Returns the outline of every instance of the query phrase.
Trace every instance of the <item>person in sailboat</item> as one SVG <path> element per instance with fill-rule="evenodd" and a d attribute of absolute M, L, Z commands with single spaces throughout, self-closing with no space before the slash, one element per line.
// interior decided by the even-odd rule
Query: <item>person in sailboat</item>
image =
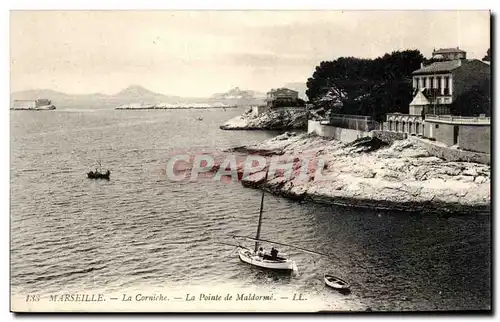
<path fill-rule="evenodd" d="M 271 252 L 271 256 L 272 260 L 276 260 L 277 259 L 278 251 L 276 248 L 272 247 Z"/>
<path fill-rule="evenodd" d="M 258 251 L 258 256 L 260 257 L 264 257 L 264 251 L 262 247 L 260 247 Z"/>

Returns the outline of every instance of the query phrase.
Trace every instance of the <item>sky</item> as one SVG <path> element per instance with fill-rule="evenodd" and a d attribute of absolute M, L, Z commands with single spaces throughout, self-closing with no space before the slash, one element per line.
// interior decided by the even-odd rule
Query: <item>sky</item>
<path fill-rule="evenodd" d="M 395 50 L 418 49 L 428 58 L 434 48 L 459 47 L 467 52 L 467 57 L 482 59 L 490 45 L 490 11 L 10 11 L 10 92 L 32 89 L 50 89 L 71 94 L 97 93 L 114 94 L 131 85 L 139 85 L 158 93 L 191 97 L 209 96 L 215 93 L 225 92 L 234 87 L 265 92 L 288 83 L 305 83 L 320 62 L 344 56 L 374 58 Z"/>

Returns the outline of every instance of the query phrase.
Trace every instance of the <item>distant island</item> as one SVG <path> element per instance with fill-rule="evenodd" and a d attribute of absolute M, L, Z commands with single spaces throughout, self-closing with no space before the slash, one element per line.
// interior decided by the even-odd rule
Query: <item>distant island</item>
<path fill-rule="evenodd" d="M 127 104 L 119 106 L 114 109 L 119 110 L 149 110 L 153 109 L 155 110 L 162 109 L 160 110 L 168 109 L 166 110 L 189 109 L 199 109 L 220 108 L 224 109 L 229 108 L 235 108 L 239 107 L 235 105 L 231 106 L 221 103 L 216 103 L 212 104 L 208 103 L 204 104 L 205 103 L 187 103 L 183 104 L 179 103 L 175 104 L 164 103 L 156 104 L 143 104 L 138 103 L 134 104 Z"/>
<path fill-rule="evenodd" d="M 224 93 L 216 93 L 209 97 L 186 97 L 167 95 L 156 93 L 138 85 L 133 85 L 115 94 L 109 95 L 100 93 L 82 94 L 69 94 L 47 89 L 29 90 L 11 93 L 11 106 L 14 106 L 15 101 L 35 100 L 41 98 L 48 98 L 58 106 L 85 107 L 83 106 L 102 107 L 120 109 L 178 109 L 201 108 L 229 108 L 239 106 L 246 106 L 264 104 L 265 100 L 265 94 L 259 92 L 247 90 L 242 90 L 236 87 Z"/>
<path fill-rule="evenodd" d="M 12 105 L 11 110 L 26 110 L 41 111 L 54 110 L 56 109 L 55 105 L 52 104 L 51 100 L 45 99 L 36 99 L 34 100 L 14 100 L 14 101 Z"/>

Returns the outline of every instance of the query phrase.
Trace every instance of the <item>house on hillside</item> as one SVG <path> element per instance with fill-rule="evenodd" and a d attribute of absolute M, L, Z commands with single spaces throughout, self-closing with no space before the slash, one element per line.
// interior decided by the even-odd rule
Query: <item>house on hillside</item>
<path fill-rule="evenodd" d="M 266 101 L 269 108 L 277 107 L 278 105 L 283 106 L 288 105 L 292 106 L 296 106 L 299 101 L 298 92 L 287 88 L 279 88 L 277 89 L 271 89 L 267 94 Z"/>
<path fill-rule="evenodd" d="M 491 75 L 490 65 L 478 59 L 466 59 L 466 52 L 455 48 L 454 52 L 449 49 L 441 49 L 433 52 L 433 57 L 435 53 L 440 53 L 443 57 L 448 58 L 453 57 L 453 59 L 435 62 L 427 66 L 423 66 L 412 73 L 413 79 L 413 87 L 415 96 L 421 91 L 429 102 L 422 110 L 418 109 L 409 110 L 411 115 L 419 115 L 423 112 L 426 113 L 439 115 L 450 114 L 450 105 L 455 102 L 458 96 L 468 91 L 474 86 L 479 85 L 486 80 L 490 80 Z"/>
<path fill-rule="evenodd" d="M 443 48 L 436 50 L 435 48 L 432 53 L 432 58 L 435 59 L 453 60 L 458 59 L 466 59 L 466 52 L 458 48 L 457 46 L 456 48 Z"/>
<path fill-rule="evenodd" d="M 481 115 L 477 117 L 451 116 L 451 107 L 459 96 L 472 90 L 474 86 L 480 85 L 490 81 L 491 75 L 490 64 L 477 59 L 466 59 L 466 52 L 458 48 L 452 49 L 448 48 L 433 51 L 433 59 L 442 59 L 420 68 L 412 73 L 414 94 L 413 99 L 409 106 L 409 114 L 393 113 L 387 114 L 384 128 L 390 131 L 406 133 L 410 135 L 417 135 L 466 150 L 476 151 L 490 153 L 490 118 Z"/>
<path fill-rule="evenodd" d="M 409 133 L 422 134 L 423 116 L 427 114 L 438 115 L 447 115 L 451 114 L 451 106 L 457 99 L 460 95 L 469 91 L 475 86 L 482 84 L 485 80 L 489 81 L 491 77 L 491 70 L 490 65 L 483 61 L 476 59 L 466 59 L 466 52 L 457 48 L 458 49 L 441 49 L 433 51 L 433 59 L 438 56 L 445 60 L 434 62 L 426 66 L 422 66 L 413 72 L 412 76 L 414 95 L 413 99 L 409 106 L 409 115 L 394 113 L 387 115 L 388 129 L 392 131 L 401 131 Z M 408 116 L 412 116 L 411 124 L 409 124 Z M 410 127 L 412 126 L 419 127 L 419 129 Z"/>

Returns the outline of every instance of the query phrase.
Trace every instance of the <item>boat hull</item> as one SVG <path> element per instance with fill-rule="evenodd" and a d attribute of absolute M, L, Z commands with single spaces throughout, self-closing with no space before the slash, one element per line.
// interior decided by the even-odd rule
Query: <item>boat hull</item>
<path fill-rule="evenodd" d="M 241 249 L 239 252 L 239 256 L 240 260 L 251 265 L 263 268 L 275 270 L 288 271 L 292 271 L 296 266 L 294 261 L 289 259 L 277 260 L 272 260 L 266 259 L 246 249 Z"/>
<path fill-rule="evenodd" d="M 88 172 L 87 175 L 89 179 L 99 179 L 110 180 L 110 173 L 106 173 L 102 174 L 103 173 Z"/>
<path fill-rule="evenodd" d="M 326 285 L 332 288 L 339 290 L 349 290 L 350 286 L 351 285 L 347 282 L 339 278 L 335 277 L 331 275 L 325 275 L 324 277 L 324 281 Z"/>

